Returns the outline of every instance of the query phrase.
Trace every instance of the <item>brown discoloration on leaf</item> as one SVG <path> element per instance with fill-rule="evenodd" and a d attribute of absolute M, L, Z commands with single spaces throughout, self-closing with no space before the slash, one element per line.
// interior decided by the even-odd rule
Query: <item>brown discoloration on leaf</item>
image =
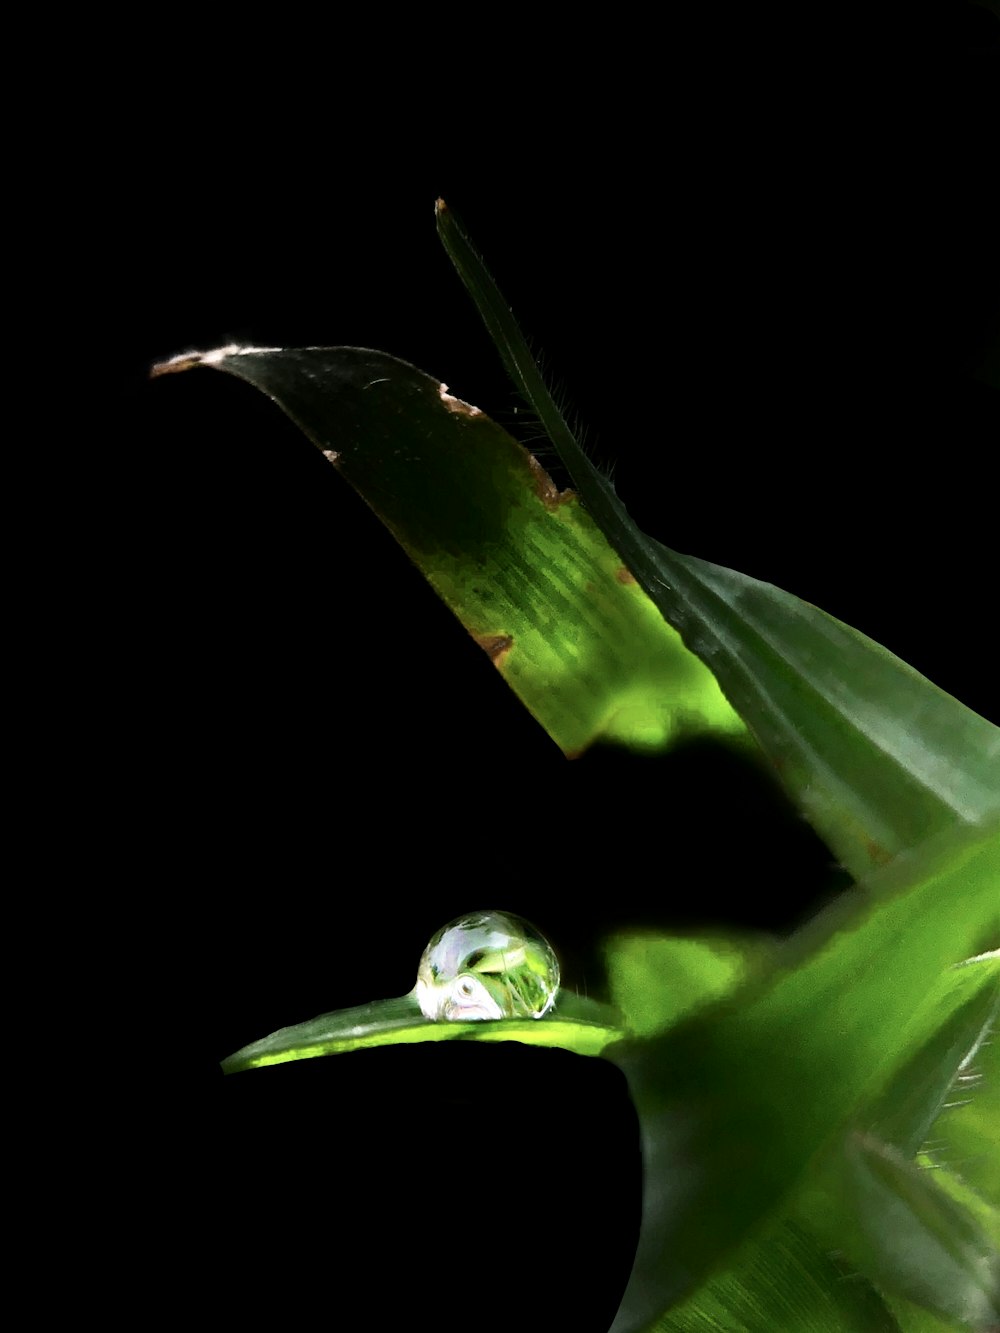
<path fill-rule="evenodd" d="M 167 360 L 154 364 L 149 371 L 150 378 L 155 378 L 174 373 L 182 373 L 193 367 L 202 364 L 202 353 L 194 353 L 177 355 Z"/>
<path fill-rule="evenodd" d="M 872 838 L 867 838 L 865 844 L 865 848 L 868 856 L 873 864 L 878 866 L 887 864 L 892 859 L 890 853 Z"/>
<path fill-rule="evenodd" d="M 528 454 L 528 460 L 532 475 L 533 488 L 536 494 L 542 501 L 546 508 L 552 511 L 574 498 L 575 494 L 570 488 L 560 492 L 551 478 L 535 456 Z"/>
<path fill-rule="evenodd" d="M 282 348 L 243 346 L 235 344 L 231 344 L 204 352 L 195 351 L 179 354 L 153 365 L 150 370 L 150 378 L 156 378 L 168 374 L 184 372 L 192 368 L 205 366 L 217 368 L 230 358 L 238 356 L 280 352 Z"/>
<path fill-rule="evenodd" d="M 635 584 L 637 581 L 635 577 L 629 569 L 623 565 L 618 567 L 615 573 L 615 577 L 620 584 L 627 585 Z"/>
<path fill-rule="evenodd" d="M 470 417 L 477 417 L 482 415 L 481 409 L 458 398 L 448 392 L 448 386 L 442 383 L 439 387 L 439 394 L 442 402 L 447 409 L 455 414 Z"/>
<path fill-rule="evenodd" d="M 487 652 L 497 669 L 502 669 L 507 656 L 513 644 L 513 637 L 509 635 L 477 635 L 475 640 L 483 650 Z"/>

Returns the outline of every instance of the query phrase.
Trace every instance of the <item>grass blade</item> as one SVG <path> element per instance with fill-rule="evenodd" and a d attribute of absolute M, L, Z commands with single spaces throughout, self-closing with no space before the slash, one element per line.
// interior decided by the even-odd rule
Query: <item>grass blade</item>
<path fill-rule="evenodd" d="M 594 520 L 667 620 L 680 631 L 688 647 L 710 666 L 731 704 L 745 720 L 792 796 L 843 862 L 857 877 L 957 821 L 975 823 L 1000 813 L 1000 730 L 948 695 L 870 639 L 788 593 L 744 575 L 674 551 L 643 535 L 630 519 L 609 481 L 592 465 L 552 398 L 507 304 L 453 214 L 439 200 L 437 212 L 439 235 L 514 379 L 541 420 Z"/>

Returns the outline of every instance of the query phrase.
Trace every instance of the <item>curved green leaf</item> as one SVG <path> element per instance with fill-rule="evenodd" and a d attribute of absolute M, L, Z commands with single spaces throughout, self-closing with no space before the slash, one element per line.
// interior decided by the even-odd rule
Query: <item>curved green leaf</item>
<path fill-rule="evenodd" d="M 525 1044 L 566 1049 L 582 1055 L 595 1056 L 624 1035 L 611 1008 L 569 993 L 561 993 L 555 1010 L 540 1019 L 509 1019 L 481 1022 L 433 1022 L 425 1019 L 413 995 L 379 1001 L 330 1013 L 281 1029 L 240 1049 L 221 1063 L 226 1073 L 388 1045 L 450 1040 L 515 1041 Z"/>
<path fill-rule="evenodd" d="M 939 1005 L 939 1020 L 929 1039 L 892 1081 L 878 1101 L 865 1115 L 864 1122 L 873 1135 L 893 1145 L 910 1161 L 924 1144 L 949 1101 L 963 1100 L 963 1069 L 977 1056 L 996 1023 L 1000 1004 L 1000 949 L 967 960 L 948 971 L 934 989 L 933 1001 Z"/>
<path fill-rule="evenodd" d="M 598 738 L 650 750 L 662 749 L 681 734 L 704 731 L 745 740 L 745 727 L 723 696 L 713 675 L 664 621 L 572 492 L 559 493 L 536 459 L 483 413 L 449 394 L 444 385 L 411 366 L 379 352 L 353 348 L 264 349 L 230 347 L 182 356 L 154 368 L 154 375 L 206 366 L 240 377 L 274 399 L 379 516 L 538 721 L 566 753 L 574 756 Z"/>
<path fill-rule="evenodd" d="M 647 1183 L 640 1240 L 632 1275 L 612 1333 L 641 1333 L 663 1310 L 688 1295 L 728 1252 L 797 1185 L 808 1165 L 929 1039 L 940 1020 L 940 1004 L 929 1001 L 944 969 L 979 947 L 984 925 L 991 920 L 1000 886 L 1000 826 L 988 831 L 952 830 L 872 876 L 865 887 L 871 903 L 851 894 L 788 944 L 783 967 L 768 980 L 650 1041 L 625 1043 L 606 1052 L 625 1072 L 640 1116 Z"/>
<path fill-rule="evenodd" d="M 570 473 L 588 511 L 666 619 L 680 631 L 687 646 L 708 665 L 770 759 L 791 796 L 856 877 L 958 821 L 974 823 L 1000 813 L 1000 730 L 948 695 L 870 639 L 801 600 L 770 585 L 699 559 L 682 555 L 645 536 L 630 519 L 608 479 L 598 472 L 575 438 L 549 392 L 511 312 L 455 218 L 440 200 L 437 214 L 440 237 L 516 384 L 524 392 Z"/>
<path fill-rule="evenodd" d="M 847 1177 L 856 1224 L 852 1229 L 851 1256 L 868 1275 L 885 1287 L 947 1319 L 957 1320 L 962 1326 L 981 1331 L 1000 1323 L 1000 1255 L 995 1242 L 970 1210 L 948 1194 L 931 1171 L 918 1169 L 889 1147 L 868 1136 L 852 1136 L 847 1154 Z"/>
<path fill-rule="evenodd" d="M 960 1198 L 953 1193 L 959 1182 L 943 1169 L 916 1171 L 911 1161 L 933 1125 L 960 1072 L 978 1050 L 996 1014 L 1000 952 L 971 958 L 945 972 L 924 1006 L 936 1028 L 857 1123 L 871 1128 L 852 1133 L 839 1151 L 829 1154 L 797 1197 L 794 1210 L 830 1248 L 844 1252 L 851 1263 L 895 1299 L 905 1301 L 904 1329 L 924 1322 L 913 1314 L 918 1302 L 947 1320 L 946 1326 L 980 1327 L 988 1318 L 992 1293 L 986 1257 L 996 1248 L 995 1214 L 968 1192 Z"/>
<path fill-rule="evenodd" d="M 932 1126 L 930 1150 L 933 1163 L 946 1165 L 957 1177 L 996 1209 L 1000 1209 L 1000 1060 L 1000 1036 L 995 1021 L 992 1029 L 974 1052 L 970 1061 L 960 1072 L 941 1114 Z M 1000 1250 L 1000 1234 L 996 1242 Z"/>
<path fill-rule="evenodd" d="M 899 1333 L 899 1325 L 871 1284 L 854 1274 L 847 1274 L 803 1227 L 786 1220 L 773 1225 L 741 1246 L 732 1263 L 716 1274 L 678 1307 L 656 1322 L 656 1333 L 792 1333 Z"/>

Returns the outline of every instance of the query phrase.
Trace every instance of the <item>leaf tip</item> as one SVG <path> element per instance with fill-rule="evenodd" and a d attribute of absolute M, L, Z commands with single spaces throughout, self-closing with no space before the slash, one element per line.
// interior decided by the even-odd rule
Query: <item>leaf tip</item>
<path fill-rule="evenodd" d="M 250 354 L 281 351 L 277 348 L 265 348 L 231 344 L 204 352 L 194 351 L 178 354 L 163 361 L 155 363 L 150 370 L 150 378 L 156 378 L 166 374 L 179 373 L 201 366 L 217 366 L 230 357 Z"/>
<path fill-rule="evenodd" d="M 236 346 L 231 345 L 206 352 L 194 351 L 175 355 L 163 361 L 155 363 L 150 370 L 150 378 L 155 378 L 168 374 L 179 373 L 201 365 L 215 365 L 228 356 L 241 350 Z"/>

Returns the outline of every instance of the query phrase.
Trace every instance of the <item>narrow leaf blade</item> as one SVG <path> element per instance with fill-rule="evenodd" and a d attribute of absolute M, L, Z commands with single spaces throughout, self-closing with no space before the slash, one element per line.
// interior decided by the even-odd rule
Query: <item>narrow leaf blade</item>
<path fill-rule="evenodd" d="M 439 235 L 511 374 L 541 420 L 591 515 L 667 620 L 680 631 L 687 646 L 711 668 L 731 704 L 745 720 L 789 792 L 845 865 L 858 877 L 957 820 L 976 824 L 1000 813 L 1000 731 L 878 645 L 814 607 L 770 585 L 694 557 L 681 555 L 644 535 L 631 520 L 609 480 L 594 467 L 565 421 L 535 364 L 515 318 L 454 215 L 440 200 L 437 211 Z"/>
<path fill-rule="evenodd" d="M 623 1035 L 609 1007 L 569 994 L 561 994 L 556 1010 L 538 1020 L 504 1020 L 481 1022 L 433 1022 L 425 1019 L 412 994 L 330 1013 L 279 1030 L 240 1049 L 221 1063 L 225 1073 L 383 1046 L 447 1040 L 516 1041 L 523 1044 L 566 1049 L 582 1055 L 596 1056 Z"/>
<path fill-rule="evenodd" d="M 788 969 L 717 1010 L 710 1010 L 650 1041 L 627 1043 L 607 1053 L 625 1070 L 641 1121 L 647 1184 L 642 1231 L 633 1273 L 612 1333 L 639 1333 L 664 1309 L 684 1297 L 797 1185 L 808 1165 L 886 1085 L 933 1033 L 941 1011 L 926 999 L 947 967 L 976 950 L 985 924 L 991 919 L 1000 880 L 1000 827 L 988 831 L 953 830 L 872 876 L 865 887 L 873 902 L 863 911 L 856 896 L 839 902 L 789 947 Z"/>
<path fill-rule="evenodd" d="M 941 1188 L 934 1172 L 916 1168 L 888 1146 L 869 1136 L 853 1136 L 847 1152 L 848 1180 L 856 1224 L 852 1229 L 852 1258 L 881 1285 L 947 1319 L 957 1320 L 963 1327 L 979 1330 L 993 1328 L 1000 1320 L 1000 1257 L 993 1241 L 970 1212 Z"/>
<path fill-rule="evenodd" d="M 836 1264 L 808 1231 L 792 1221 L 782 1220 L 746 1242 L 727 1267 L 721 1270 L 678 1307 L 658 1320 L 655 1333 L 731 1333 L 734 1329 L 760 1333 L 899 1333 L 898 1323 L 870 1283 Z"/>
<path fill-rule="evenodd" d="M 155 368 L 157 374 L 207 366 L 234 375 L 272 398 L 375 511 L 538 721 L 567 754 L 576 755 L 599 738 L 654 752 L 680 736 L 695 731 L 746 742 L 746 728 L 723 696 L 713 675 L 666 623 L 573 494 L 558 491 L 535 459 L 485 414 L 451 395 L 443 384 L 393 356 L 358 348 L 264 349 L 229 347 L 178 357 Z"/>

